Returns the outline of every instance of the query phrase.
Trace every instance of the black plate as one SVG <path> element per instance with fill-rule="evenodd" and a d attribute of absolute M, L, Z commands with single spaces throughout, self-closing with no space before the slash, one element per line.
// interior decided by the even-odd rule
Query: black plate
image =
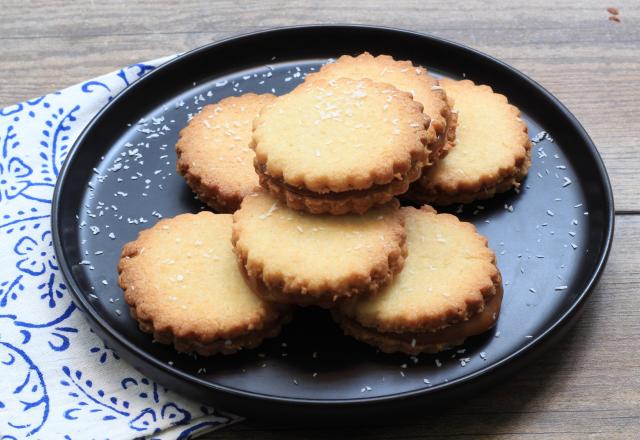
<path fill-rule="evenodd" d="M 466 395 L 522 364 L 574 322 L 603 269 L 611 244 L 614 217 L 612 193 L 605 168 L 592 141 L 570 112 L 546 90 L 516 70 L 482 53 L 438 38 L 399 30 L 362 26 L 309 26 L 264 31 L 226 40 L 194 50 L 152 72 L 119 95 L 89 125 L 77 141 L 60 174 L 53 202 L 53 232 L 57 257 L 77 302 L 98 334 L 123 357 L 151 377 L 182 393 L 244 415 L 277 417 L 289 420 L 329 420 L 427 405 L 440 404 Z M 428 67 L 433 73 L 455 78 L 466 77 L 493 87 L 521 109 L 535 143 L 532 167 L 519 195 L 513 191 L 463 208 L 461 217 L 474 223 L 496 252 L 505 283 L 504 309 L 495 330 L 471 340 L 458 350 L 416 357 L 383 354 L 341 335 L 324 310 L 302 309 L 280 337 L 237 355 L 194 358 L 152 342 L 129 316 L 116 281 L 116 265 L 121 246 L 162 217 L 204 209 L 175 171 L 173 147 L 179 130 L 201 106 L 250 91 L 286 93 L 303 80 L 304 73 L 341 54 L 366 51 L 390 54 Z"/>

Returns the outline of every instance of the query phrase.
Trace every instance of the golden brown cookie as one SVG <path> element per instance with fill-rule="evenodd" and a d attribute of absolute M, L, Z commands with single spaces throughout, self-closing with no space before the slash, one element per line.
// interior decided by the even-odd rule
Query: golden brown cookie
<path fill-rule="evenodd" d="M 178 171 L 201 200 L 218 212 L 232 213 L 239 207 L 242 199 L 260 185 L 253 164 L 255 154 L 249 147 L 252 135 L 252 122 L 264 105 L 275 99 L 274 95 L 268 94 L 258 95 L 249 93 L 238 97 L 228 97 L 215 104 L 205 106 L 202 111 L 193 117 L 181 132 L 176 146 Z"/>
<path fill-rule="evenodd" d="M 409 93 L 400 91 L 390 85 L 374 82 L 368 79 L 356 80 L 343 78 L 329 81 L 320 79 L 303 83 L 287 95 L 281 96 L 264 107 L 255 121 L 252 146 L 256 151 L 255 167 L 262 185 L 291 208 L 318 214 L 322 213 L 341 214 L 352 212 L 363 213 L 373 206 L 390 201 L 394 196 L 405 192 L 411 182 L 417 179 L 428 159 L 430 150 L 426 144 L 429 118 L 422 113 L 422 105 L 412 99 Z"/>
<path fill-rule="evenodd" d="M 345 300 L 334 312 L 335 319 L 349 335 L 380 348 L 384 352 L 402 352 L 413 354 L 424 352 L 436 352 L 462 343 L 466 337 L 482 333 L 493 326 L 498 317 L 502 295 L 501 275 L 496 265 L 494 253 L 487 247 L 487 240 L 477 232 L 472 224 L 459 221 L 455 216 L 448 214 L 437 214 L 431 207 L 425 206 L 420 209 L 408 207 L 400 209 L 405 217 L 408 254 L 402 272 L 384 289 L 374 296 Z"/>
<path fill-rule="evenodd" d="M 252 286 L 259 295 L 270 301 L 303 305 L 313 304 L 328 307 L 340 299 L 374 293 L 391 280 L 393 276 L 401 270 L 406 253 L 403 219 L 396 200 L 361 215 L 350 214 L 341 216 L 315 215 L 291 209 L 262 190 L 245 198 L 240 209 L 234 215 L 232 239 L 239 262 Z"/>
<path fill-rule="evenodd" d="M 403 91 L 409 92 L 413 95 L 414 99 L 422 104 L 424 113 L 429 116 L 431 121 L 427 133 L 427 140 L 430 150 L 430 162 L 436 161 L 440 156 L 444 156 L 450 148 L 455 137 L 455 116 L 451 111 L 451 104 L 437 79 L 429 75 L 426 68 L 414 65 L 411 61 L 404 61 L 396 60 L 388 55 L 373 56 L 367 51 L 355 57 L 347 55 L 340 56 L 335 62 L 324 65 L 319 72 L 308 75 L 306 80 L 348 78 L 357 79 L 368 78 L 376 82 L 387 83 Z"/>
<path fill-rule="evenodd" d="M 488 198 L 517 186 L 526 175 L 531 162 L 530 153 L 531 146 L 525 122 L 521 119 L 519 110 L 514 106 L 509 104 L 506 97 L 496 93 L 488 86 L 475 84 L 468 80 L 459 81 L 444 79 L 439 82 L 455 103 L 455 109 L 458 113 L 455 147 L 448 155 L 432 167 L 425 169 L 419 181 L 413 184 L 406 197 L 415 201 L 445 205 L 453 203 L 468 203 L 474 200 Z"/>
<path fill-rule="evenodd" d="M 202 212 L 198 214 L 185 214 L 158 222 L 155 226 L 141 232 L 136 240 L 125 245 L 118 265 L 119 283 L 132 314 L 143 331 L 152 333 L 157 341 L 174 345 L 177 350 L 208 355 L 219 353 L 229 354 L 244 348 L 255 348 L 263 339 L 277 335 L 283 325 L 289 318 L 286 307 L 270 304 L 258 298 L 246 284 L 238 268 L 231 244 L 232 215 Z"/>

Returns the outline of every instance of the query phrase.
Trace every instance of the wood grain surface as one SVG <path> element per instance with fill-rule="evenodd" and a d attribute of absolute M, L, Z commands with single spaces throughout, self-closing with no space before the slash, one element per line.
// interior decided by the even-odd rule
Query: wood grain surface
<path fill-rule="evenodd" d="M 322 2 L 262 0 L 238 1 L 94 1 L 88 2 L 3 0 L 0 7 L 0 107 L 62 88 L 131 63 L 179 52 L 228 36 L 278 26 L 318 23 L 364 23 L 397 27 L 433 34 L 466 44 L 494 56 L 523 71 L 557 96 L 580 120 L 594 140 L 605 161 L 613 184 L 617 213 L 617 230 L 612 255 L 604 276 L 576 327 L 552 351 L 505 383 L 437 415 L 429 414 L 398 425 L 391 419 L 381 427 L 295 429 L 285 426 L 248 421 L 209 435 L 205 438 L 230 439 L 244 438 L 291 439 L 359 438 L 376 439 L 422 438 L 468 439 L 473 438 L 500 439 L 640 439 L 640 258 L 640 185 L 635 181 L 640 169 L 640 0 L 617 1 L 518 0 L 507 2 L 473 1 L 450 2 L 425 0 L 388 2 L 331 0 Z M 620 23 L 608 20 L 610 5 L 620 9 Z"/>

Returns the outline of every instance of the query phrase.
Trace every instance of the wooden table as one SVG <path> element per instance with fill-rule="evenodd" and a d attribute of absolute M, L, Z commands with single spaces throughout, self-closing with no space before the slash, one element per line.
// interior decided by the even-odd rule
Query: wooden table
<path fill-rule="evenodd" d="M 399 27 L 434 34 L 477 48 L 507 62 L 540 82 L 572 110 L 595 141 L 606 163 L 614 188 L 616 207 L 616 238 L 607 269 L 578 324 L 556 347 L 508 381 L 439 415 L 426 414 L 412 422 L 396 425 L 391 418 L 384 427 L 298 429 L 266 423 L 245 422 L 207 436 L 212 439 L 263 438 L 319 439 L 344 437 L 374 439 L 418 438 L 562 439 L 609 438 L 640 439 L 640 197 L 640 149 L 640 1 L 516 0 L 498 6 L 486 6 L 490 2 L 404 1 L 381 7 L 372 1 L 336 0 L 317 2 L 263 0 L 239 1 L 141 1 L 137 2 L 95 1 L 85 4 L 54 0 L 41 1 L 3 0 L 0 15 L 0 107 L 64 87 L 128 64 L 194 48 L 222 37 L 271 27 L 308 23 L 365 23 Z M 620 23 L 608 20 L 609 5 L 620 9 Z"/>

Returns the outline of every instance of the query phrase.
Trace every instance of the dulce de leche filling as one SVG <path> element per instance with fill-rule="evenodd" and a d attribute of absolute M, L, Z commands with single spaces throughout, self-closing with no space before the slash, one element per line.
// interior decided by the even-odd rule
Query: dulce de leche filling
<path fill-rule="evenodd" d="M 400 178 L 385 184 L 373 184 L 370 188 L 359 190 L 351 190 L 336 192 L 317 193 L 309 190 L 288 184 L 281 178 L 275 178 L 266 173 L 266 165 L 260 164 L 257 169 L 259 175 L 292 193 L 308 198 L 319 198 L 324 199 L 339 200 L 364 197 L 369 194 L 380 193 L 389 193 L 394 195 L 402 192 L 407 188 L 402 188 L 409 183 L 416 180 L 420 177 L 423 166 L 421 162 L 415 160 L 407 173 Z"/>
<path fill-rule="evenodd" d="M 485 304 L 485 308 L 480 312 L 468 319 L 438 330 L 431 332 L 414 333 L 414 332 L 397 333 L 389 332 L 381 332 L 373 328 L 363 326 L 354 320 L 343 316 L 340 318 L 350 325 L 358 327 L 361 331 L 365 331 L 373 335 L 405 342 L 420 346 L 425 345 L 445 344 L 463 340 L 469 337 L 483 333 L 493 327 L 499 315 L 503 293 L 502 289 L 498 289 L 494 296 Z"/>

